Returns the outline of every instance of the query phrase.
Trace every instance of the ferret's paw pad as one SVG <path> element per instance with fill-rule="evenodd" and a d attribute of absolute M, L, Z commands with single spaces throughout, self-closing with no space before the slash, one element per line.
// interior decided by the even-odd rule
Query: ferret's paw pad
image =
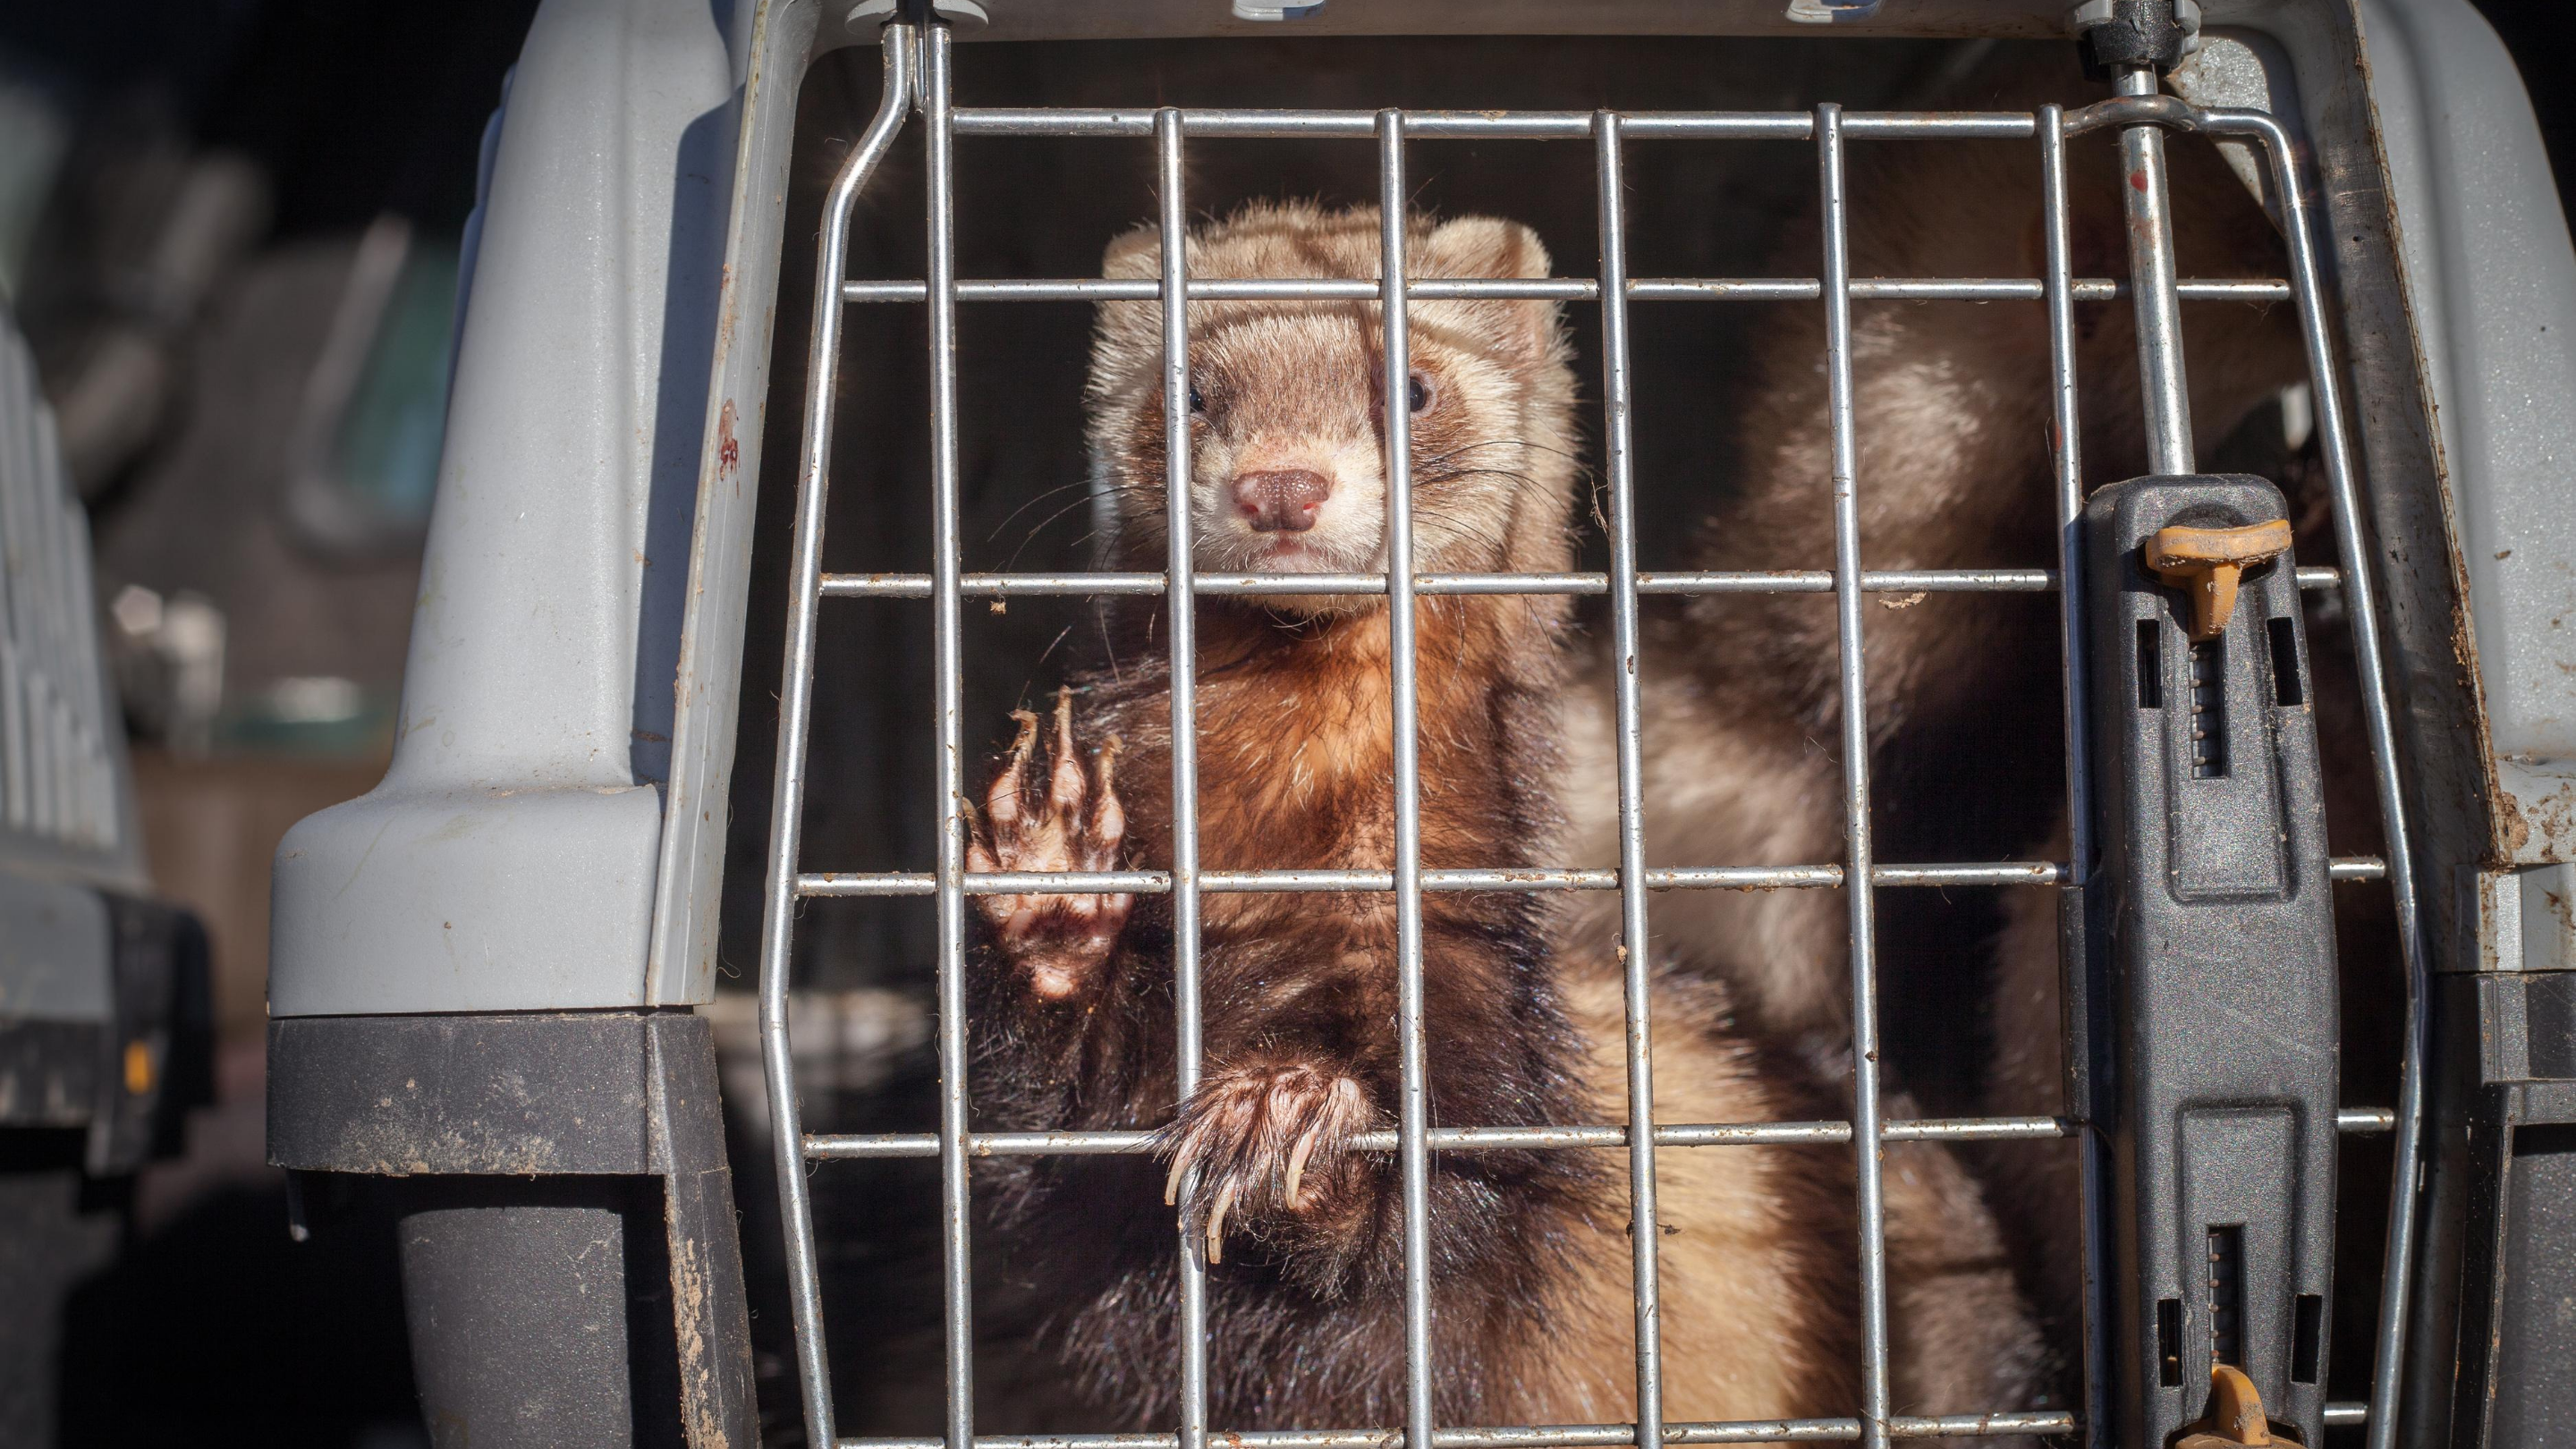
<path fill-rule="evenodd" d="M 1075 744 L 1070 690 L 1059 692 L 1045 770 L 1033 769 L 1039 723 L 1033 712 L 1015 712 L 1020 730 L 1007 763 L 988 791 L 982 818 L 975 823 L 967 854 L 968 873 L 1094 871 L 1116 870 L 1124 835 L 1124 814 L 1114 788 L 1114 761 L 1120 745 L 1114 736 L 1102 741 L 1086 764 Z M 1112 953 L 1133 903 L 1130 894 L 1011 893 L 973 895 L 978 910 L 991 924 L 1003 955 L 1027 971 L 1030 989 L 1043 998 L 1060 999 L 1077 993 Z"/>
<path fill-rule="evenodd" d="M 1158 1134 L 1156 1150 L 1170 1165 L 1165 1201 L 1178 1202 L 1187 1187 L 1182 1219 L 1205 1243 L 1208 1262 L 1221 1262 L 1227 1229 L 1321 1209 L 1354 1164 L 1348 1139 L 1372 1126 L 1378 1114 L 1358 1081 L 1323 1067 L 1302 1063 L 1221 1069 L 1204 1078 L 1171 1125 Z"/>

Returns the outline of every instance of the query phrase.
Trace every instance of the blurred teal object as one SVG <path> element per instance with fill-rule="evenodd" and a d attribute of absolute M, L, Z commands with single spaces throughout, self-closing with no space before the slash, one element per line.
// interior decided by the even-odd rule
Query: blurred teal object
<path fill-rule="evenodd" d="M 319 553 L 342 559 L 382 557 L 417 549 L 426 527 L 441 457 L 461 256 L 455 239 L 420 237 L 405 218 L 389 213 L 373 222 L 356 244 L 328 339 L 311 367 L 291 454 L 286 512 L 300 540 Z"/>
<path fill-rule="evenodd" d="M 343 487 L 375 504 L 386 517 L 425 525 L 435 487 L 445 416 L 459 256 L 454 244 L 440 242 L 410 246 L 354 394 L 339 426 L 336 450 Z"/>
<path fill-rule="evenodd" d="M 230 701 L 213 726 L 213 745 L 222 752 L 321 758 L 347 758 L 380 755 L 389 749 L 399 695 L 394 688 L 365 686 L 336 676 L 280 678 L 240 699 Z"/>

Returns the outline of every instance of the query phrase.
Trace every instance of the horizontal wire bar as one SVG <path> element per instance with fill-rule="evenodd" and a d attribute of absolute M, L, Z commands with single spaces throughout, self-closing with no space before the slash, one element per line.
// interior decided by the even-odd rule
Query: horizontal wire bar
<path fill-rule="evenodd" d="M 1061 573 L 968 574 L 960 582 L 967 597 L 1096 596 L 1151 596 L 1167 591 L 1166 575 L 1158 572 L 1077 571 Z M 1833 575 L 1824 569 L 1769 571 L 1674 571 L 1638 574 L 1638 593 L 1661 596 L 1832 592 Z M 1861 578 L 1864 592 L 1913 593 L 2053 592 L 2058 579 L 2054 569 L 1867 570 Z M 1197 573 L 1192 580 L 1194 593 L 1214 596 L 1383 595 L 1387 587 L 1384 575 L 1361 573 Z M 1608 591 L 1604 573 L 1559 573 L 1462 573 L 1417 575 L 1415 593 L 1422 595 L 1602 595 Z M 824 574 L 820 588 L 825 598 L 929 598 L 930 580 L 927 574 Z M 2295 574 L 2303 590 L 2340 587 L 2341 571 L 2332 567 L 2300 567 Z"/>
<path fill-rule="evenodd" d="M 2052 862 L 1905 866 L 1872 865 L 1869 879 L 1877 886 L 1970 886 L 2027 884 L 2036 885 L 2057 884 L 2068 874 L 2063 867 Z"/>
<path fill-rule="evenodd" d="M 1377 112 L 1359 110 L 1212 108 L 1180 111 L 1184 137 L 1369 140 L 1376 138 Z M 952 113 L 954 131 L 963 136 L 1147 137 L 1153 134 L 1153 110 L 1129 108 L 961 108 Z M 1401 123 L 1406 139 L 1488 139 L 1587 140 L 1592 137 L 1595 113 L 1567 111 L 1426 111 L 1404 112 Z M 1649 112 L 1621 113 L 1620 133 L 1638 139 L 1742 139 L 1803 140 L 1812 137 L 1813 116 L 1803 112 Z M 1866 139 L 2031 138 L 2037 129 L 2031 114 L 2008 112 L 1871 112 L 1849 114 L 1842 122 L 1846 135 Z"/>
<path fill-rule="evenodd" d="M 1062 872 L 984 872 L 968 874 L 963 887 L 968 894 L 1168 893 L 1171 875 L 1161 871 Z M 1511 868 L 1425 870 L 1425 889 L 1459 891 L 1611 890 L 1617 887 L 1616 871 L 1608 868 Z M 1390 892 L 1393 872 L 1336 869 L 1203 872 L 1199 889 L 1217 893 Z M 1828 866 L 1671 868 L 1648 872 L 1649 889 L 1766 889 L 1839 886 L 1841 867 Z M 817 897 L 926 895 L 933 893 L 932 875 L 923 872 L 827 873 L 802 874 L 797 882 L 800 894 Z M 2052 863 L 2006 863 L 1988 866 L 1970 865 L 1892 868 L 1939 873 L 1935 879 L 1880 882 L 1887 884 L 2017 884 L 2054 882 L 2062 868 Z"/>
<path fill-rule="evenodd" d="M 1116 871 L 974 872 L 963 878 L 966 894 L 1167 894 L 1171 888 L 1170 873 L 1153 870 Z M 1650 868 L 1645 881 L 1649 890 L 1700 889 L 1758 890 L 1839 887 L 1844 879 L 1840 865 Z M 1618 883 L 1614 868 L 1438 868 L 1423 872 L 1424 889 L 1448 891 L 1616 890 Z M 2054 885 L 2066 879 L 2065 866 L 2051 861 L 1874 866 L 1871 877 L 1877 886 L 1912 887 Z M 1200 891 L 1211 893 L 1389 892 L 1394 888 L 1390 871 L 1318 869 L 1203 872 Z M 797 876 L 797 894 L 817 898 L 925 896 L 935 893 L 934 876 L 927 872 L 812 872 Z M 2379 857 L 2346 857 L 2330 862 L 2329 879 L 2340 883 L 2383 880 L 2387 865 Z"/>
<path fill-rule="evenodd" d="M 1434 1449 L 1613 1449 L 1635 1443 L 1635 1430 L 1626 1424 L 1440 1429 L 1433 1434 Z M 1857 1440 L 1858 1420 L 1844 1418 L 1758 1421 L 1667 1422 L 1664 1443 L 1676 1445 Z M 2074 1413 L 2060 1410 L 1929 1417 L 1893 1415 L 1888 1422 L 1891 1438 L 1969 1437 L 2008 1434 L 2072 1434 L 2078 1427 Z M 1403 1439 L 1399 1430 L 1290 1430 L 1224 1432 L 1221 1436 L 1230 1449 L 1398 1449 Z M 1049 1435 L 978 1435 L 972 1449 L 1177 1449 L 1177 1436 L 1169 1433 L 1100 1433 Z M 939 1438 L 849 1437 L 838 1440 L 840 1449 L 946 1449 Z M 2321 1419 L 2328 1428 L 2365 1423 L 2368 1406 L 2354 1400 L 2326 1403 Z"/>
<path fill-rule="evenodd" d="M 1434 1449 L 1605 1449 L 1636 1443 L 1636 1430 L 1628 1425 L 1547 1426 L 1437 1429 L 1432 1435 Z M 1662 1443 L 1674 1445 L 1857 1440 L 1858 1420 L 1843 1418 L 1754 1420 L 1701 1423 L 1667 1422 Z M 2024 1411 L 1938 1417 L 1896 1416 L 1888 1421 L 1892 1437 L 1919 1438 L 2074 1432 L 2075 1416 L 2069 1411 Z M 1398 1449 L 1405 1437 L 1400 1429 L 1378 1430 L 1284 1430 L 1211 1433 L 1233 1449 Z M 972 1449 L 1176 1449 L 1175 1434 L 1132 1433 L 1005 1436 L 976 1436 Z M 944 1441 L 928 1438 L 843 1438 L 840 1449 L 942 1449 Z"/>
<path fill-rule="evenodd" d="M 1168 584 L 1163 573 L 1083 571 L 1058 574 L 968 574 L 961 577 L 961 592 L 969 597 L 1149 595 L 1165 593 Z M 928 598 L 928 574 L 882 573 L 878 574 L 825 574 L 821 586 L 823 598 Z M 1195 581 L 1205 593 L 1205 575 Z"/>
<path fill-rule="evenodd" d="M 966 280 L 956 284 L 960 302 L 1062 302 L 1151 301 L 1160 297 L 1159 282 L 1151 279 L 1064 278 Z M 1812 278 L 1667 278 L 1632 280 L 1624 290 L 1633 301 L 1806 301 L 1821 297 L 1821 282 Z M 2040 280 L 2013 278 L 1867 278 L 1851 283 L 1853 300 L 2041 301 L 2045 295 Z M 1194 301 L 1376 301 L 1383 293 L 1375 279 L 1305 278 L 1301 279 L 1200 279 L 1187 284 L 1187 297 Z M 1405 295 L 1415 301 L 1486 299 L 1597 302 L 1600 284 L 1585 278 L 1490 279 L 1439 278 L 1409 281 Z M 2178 280 L 2177 296 L 2188 301 L 2276 302 L 2292 300 L 2290 284 L 2277 278 Z M 919 303 L 927 300 L 927 285 L 915 279 L 845 280 L 841 296 L 846 303 Z M 2084 278 L 2072 283 L 2072 297 L 2081 302 L 2112 302 L 2129 296 L 2129 284 L 2113 278 Z"/>
<path fill-rule="evenodd" d="M 1438 1429 L 1432 1436 L 1435 1449 L 1603 1449 L 1636 1443 L 1636 1429 L 1623 1425 Z M 1858 1420 L 1846 1419 L 1792 1419 L 1706 1423 L 1667 1422 L 1662 1443 L 1676 1445 L 1857 1440 Z M 2073 1432 L 2075 1416 L 2063 1410 L 1938 1417 L 1895 1417 L 1888 1420 L 1893 1437 L 1917 1438 Z M 1296 1430 L 1225 1432 L 1218 1436 L 1232 1449 L 1398 1449 L 1404 1438 L 1403 1430 Z M 1176 1449 L 1174 1434 L 1137 1433 L 1010 1436 L 976 1436 L 973 1449 Z M 926 1438 L 843 1438 L 842 1449 L 942 1449 L 944 1441 Z"/>
<path fill-rule="evenodd" d="M 1548 1150 L 1578 1148 L 1625 1148 L 1630 1137 L 1624 1125 L 1432 1128 L 1426 1142 L 1439 1150 Z M 1662 1125 L 1654 1134 L 1657 1147 L 1841 1144 L 1851 1140 L 1848 1122 L 1802 1122 Z M 969 1154 L 984 1156 L 1139 1155 L 1150 1152 L 1155 1134 L 1139 1131 L 981 1133 L 969 1139 Z M 1924 1119 L 1891 1124 L 1887 1133 L 1891 1140 L 2017 1140 L 2066 1137 L 2079 1130 L 2068 1118 L 2008 1118 Z M 930 1134 L 808 1135 L 807 1156 L 820 1159 L 874 1157 L 924 1157 L 936 1154 L 936 1137 Z M 1355 1134 L 1349 1141 L 1354 1151 L 1381 1152 L 1397 1151 L 1397 1133 L 1389 1130 Z"/>
<path fill-rule="evenodd" d="M 1629 1129 L 1614 1124 L 1541 1127 L 1459 1127 L 1430 1129 L 1427 1144 L 1438 1150 L 1541 1150 L 1626 1148 Z M 1659 1124 L 1653 1137 L 1658 1148 L 1774 1145 L 1840 1145 L 1851 1141 L 1852 1127 L 1845 1121 Z M 1156 1133 L 1145 1131 L 984 1132 L 968 1137 L 969 1156 L 994 1157 L 1150 1154 Z M 2077 1135 L 2082 1125 L 2069 1117 L 2030 1116 L 1893 1120 L 1883 1123 L 1881 1136 L 1888 1141 L 1992 1141 L 2057 1139 Z M 929 1158 L 937 1154 L 938 1138 L 930 1133 L 816 1134 L 804 1136 L 805 1156 L 818 1160 Z M 2379 1135 L 2394 1129 L 2394 1111 L 2387 1108 L 2344 1108 L 2337 1113 L 2337 1130 L 2348 1135 Z M 1396 1134 L 1390 1130 L 1355 1134 L 1349 1142 L 1355 1151 L 1395 1152 Z"/>

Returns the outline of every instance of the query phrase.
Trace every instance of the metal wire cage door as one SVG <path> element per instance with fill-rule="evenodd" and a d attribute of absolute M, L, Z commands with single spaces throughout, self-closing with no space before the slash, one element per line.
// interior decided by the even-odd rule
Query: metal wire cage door
<path fill-rule="evenodd" d="M 2306 351 L 2339 565 L 2299 570 L 2301 587 L 2343 593 L 2389 854 L 2333 861 L 2331 879 L 2392 890 L 2408 986 L 2407 1048 L 2396 1107 L 2340 1111 L 2344 1133 L 2395 1132 L 2395 1183 L 2371 1401 L 2328 1405 L 2327 1424 L 2368 1423 L 2374 1449 L 2393 1443 L 2398 1325 L 2404 1322 L 2420 1112 L 2422 949 L 2360 504 L 2308 212 L 2288 133 L 2263 112 L 2195 108 L 2156 94 L 2152 73 L 2130 74 L 2114 98 L 2074 112 L 1587 112 L 969 109 L 952 106 L 950 34 L 934 24 L 886 27 L 881 105 L 825 199 L 798 476 L 760 979 L 760 1016 L 806 1424 L 813 1442 L 879 1449 L 1203 1449 L 1207 1423 L 1206 1271 L 1180 1231 L 1180 1421 L 1164 1433 L 1107 1436 L 978 1437 L 972 1409 L 971 1160 L 982 1155 L 1144 1154 L 1148 1132 L 975 1133 L 969 1127 L 966 986 L 969 894 L 1131 892 L 1171 897 L 1180 1094 L 1200 1072 L 1199 899 L 1207 892 L 1391 892 L 1398 925 L 1400 1121 L 1356 1144 L 1400 1161 L 1406 1409 L 1402 1425 L 1322 1425 L 1223 1435 L 1265 1449 L 1408 1444 L 1477 1449 L 2070 1433 L 2109 1443 L 2101 1278 L 2107 1267 L 2096 1131 L 2069 1116 L 1892 1120 L 1881 1112 L 1874 901 L 1880 888 L 2076 885 L 2090 859 L 2075 308 L 2125 299 L 2136 310 L 2151 464 L 2158 473 L 2191 471 L 2178 308 L 2218 300 L 2293 302 Z M 1386 408 L 1386 575 L 1198 573 L 1190 543 L 1189 300 L 1554 299 L 1598 304 L 1608 569 L 1598 574 L 1417 573 L 1406 410 Z M 960 611 L 966 597 L 1164 595 L 1173 686 L 1171 870 L 968 874 Z M 958 303 L 1106 299 L 1162 303 L 1169 557 L 1162 573 L 964 574 L 959 536 Z M 1426 1239 L 1429 1153 L 1502 1147 L 1627 1153 L 1633 1230 L 1637 1422 L 1558 1426 L 1436 1425 L 1429 1369 L 1440 1349 Z M 1661 1408 L 1655 1148 L 1848 1143 L 1857 1190 L 1861 1402 L 1856 1417 L 1768 1422 L 1668 1423 Z M 1197 859 L 1193 598 L 1294 592 L 1384 595 L 1390 614 L 1396 840 L 1392 871 L 1200 871 Z M 1424 594 L 1606 595 L 1614 668 L 1620 862 L 1615 869 L 1425 870 L 1421 853 L 1413 616 Z M 1846 858 L 1838 864 L 1645 866 L 1638 601 L 1644 595 L 1829 592 L 1836 602 Z M 1891 1413 L 1882 1143 L 2074 1138 L 2087 1158 L 2085 1398 L 2080 1412 L 1997 1403 L 1989 1413 L 1930 1418 Z M 1830 571 L 1644 573 L 1636 566 L 1628 319 L 1634 303 L 1808 301 L 1823 308 L 1831 421 L 1834 566 Z M 2058 595 L 2071 863 L 1881 863 L 1873 853 L 1862 606 L 1868 593 L 2053 591 Z M 2042 303 L 2053 371 L 2056 569 L 1862 570 L 1850 303 L 1872 298 Z M 1849 1121 L 1677 1123 L 1654 1120 L 1647 1035 L 1647 891 L 1749 888 L 1842 890 L 1848 906 L 1853 1078 Z M 1574 1128 L 1430 1123 L 1424 1084 L 1423 891 L 1616 891 L 1626 962 L 1626 1121 Z M 802 1131 L 786 1030 L 791 937 L 802 898 L 923 895 L 936 901 L 939 1121 L 932 1134 L 828 1135 Z M 817 1160 L 929 1157 L 939 1162 L 946 1382 L 940 1438 L 836 1440 L 807 1173 Z M 928 599 L 932 613 L 937 854 L 928 871 L 865 874 L 799 869 L 818 619 L 824 599 Z M 1161 277 L 1146 281 L 961 279 L 955 275 L 955 140 L 998 135 L 1148 140 L 1158 161 Z M 1185 259 L 1184 145 L 1232 137 L 1339 138 L 1376 147 L 1382 224 L 1380 281 L 1192 280 Z M 925 305 L 929 339 L 932 553 L 921 575 L 826 575 L 821 552 L 843 308 L 868 302 Z M 2030 146 L 2044 201 L 2046 275 L 2021 278 L 1853 278 L 1843 208 L 1846 146 L 1927 138 Z M 1417 281 L 1407 275 L 1407 142 L 1462 137 L 1589 145 L 1598 182 L 1599 271 L 1592 277 Z M 1632 278 L 1621 186 L 1629 146 L 1762 141 L 1813 147 L 1823 246 L 1814 279 Z M 2287 280 L 2177 280 L 2164 204 L 2163 137 L 2169 129 L 2247 140 L 2269 166 L 2291 264 Z M 846 276 L 852 209 L 913 113 L 926 150 L 928 267 L 922 281 L 855 281 Z M 2116 131 L 2130 190 L 2131 283 L 2073 275 L 2066 145 L 2093 130 Z M 1380 307 L 1388 396 L 1403 396 L 1410 364 L 1407 308 Z"/>

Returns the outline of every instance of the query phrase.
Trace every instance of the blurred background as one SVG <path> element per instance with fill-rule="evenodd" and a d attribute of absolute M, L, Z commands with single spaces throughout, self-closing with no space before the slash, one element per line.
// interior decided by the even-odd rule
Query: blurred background
<path fill-rule="evenodd" d="M 478 147 L 535 0 L 425 6 L 243 0 L 64 5 L 0 4 L 0 293 L 31 346 L 94 537 L 101 626 L 125 707 L 149 868 L 156 889 L 196 910 L 211 936 L 214 1102 L 189 1115 L 178 1157 L 149 1165 L 133 1185 L 114 1262 L 51 1288 L 61 1296 L 60 1442 L 68 1446 L 171 1442 L 394 1446 L 426 1443 L 415 1416 L 391 1236 L 323 1232 L 293 1244 L 282 1176 L 263 1165 L 263 1043 L 269 859 L 290 822 L 374 785 L 387 759 L 444 410 L 460 237 L 473 204 Z"/>
<path fill-rule="evenodd" d="M 152 882 L 203 919 L 211 943 L 212 1101 L 187 1117 L 174 1156 L 148 1166 L 121 1200 L 93 1205 L 110 1238 L 92 1261 L 29 1264 L 0 1244 L 0 1283 L 23 1290 L 2 1312 L 60 1314 L 63 1350 L 55 1370 L 62 1445 L 163 1442 L 394 1446 L 427 1443 L 416 1420 L 390 1236 L 330 1232 L 292 1243 L 285 1183 L 261 1161 L 268 862 L 289 823 L 376 783 L 388 754 L 445 405 L 458 264 L 484 132 L 536 0 L 402 6 L 309 0 L 139 0 L 76 6 L 15 0 L 0 8 L 0 298 L 28 339 L 95 542 L 99 623 L 121 692 Z M 2542 64 L 2571 28 L 2562 6 L 2480 0 L 2528 73 L 2562 188 L 2576 169 L 2576 88 L 2546 82 Z"/>

